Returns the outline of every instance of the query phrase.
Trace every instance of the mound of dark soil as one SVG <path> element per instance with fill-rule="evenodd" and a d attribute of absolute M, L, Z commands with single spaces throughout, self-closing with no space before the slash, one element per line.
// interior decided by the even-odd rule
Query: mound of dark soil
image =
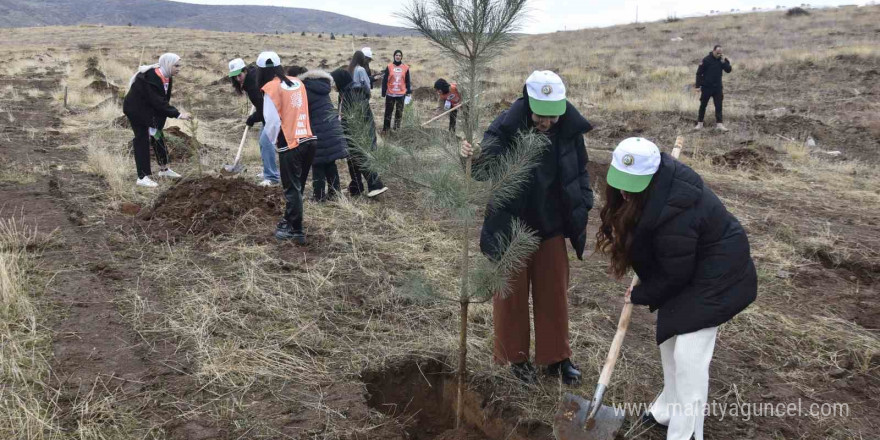
<path fill-rule="evenodd" d="M 255 218 L 260 223 L 269 224 L 280 217 L 284 204 L 281 192 L 276 188 L 261 187 L 241 179 L 227 179 L 210 176 L 197 179 L 185 180 L 167 190 L 158 197 L 151 210 L 140 217 L 155 221 L 158 227 L 169 232 L 172 236 L 182 234 L 199 236 L 209 235 L 232 234 L 248 217 Z"/>
<path fill-rule="evenodd" d="M 435 91 L 432 87 L 422 86 L 424 87 L 417 87 L 413 92 L 413 98 L 417 100 L 428 100 L 437 99 Z"/>
<path fill-rule="evenodd" d="M 738 169 L 765 170 L 778 169 L 779 165 L 767 159 L 766 153 L 750 148 L 737 148 L 721 155 L 714 156 L 712 159 L 712 164 Z"/>
<path fill-rule="evenodd" d="M 101 92 L 108 92 L 114 95 L 119 95 L 119 87 L 104 80 L 95 80 L 87 87 L 90 89 Z"/>

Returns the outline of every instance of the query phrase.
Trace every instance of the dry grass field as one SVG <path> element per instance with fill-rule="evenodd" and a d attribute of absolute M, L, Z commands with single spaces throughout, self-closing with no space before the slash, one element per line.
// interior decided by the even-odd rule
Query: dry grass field
<path fill-rule="evenodd" d="M 330 70 L 345 64 L 353 49 L 372 46 L 377 71 L 398 48 L 404 51 L 418 93 L 407 122 L 430 115 L 436 103 L 427 91 L 437 77 L 454 78 L 448 64 L 424 39 L 406 37 L 318 39 L 316 35 L 266 35 L 119 27 L 7 29 L 0 37 L 7 54 L 0 68 L 0 439 L 442 439 L 452 422 L 449 378 L 457 348 L 457 304 L 413 298 L 403 277 L 412 270 L 424 271 L 440 292 L 457 290 L 458 243 L 447 216 L 424 207 L 419 189 L 389 175 L 390 191 L 379 200 L 347 199 L 325 204 L 305 203 L 309 247 L 278 243 L 271 235 L 281 208 L 280 189 L 255 187 L 260 162 L 256 132 L 250 135 L 243 159 L 249 170 L 239 179 L 221 179 L 216 171 L 233 159 L 249 105 L 224 80 L 227 60 L 240 56 L 251 62 L 261 50 L 277 50 L 285 64 Z M 710 400 L 722 404 L 799 404 L 804 413 L 787 417 L 712 415 L 705 422 L 709 439 L 871 439 L 880 431 L 880 159 L 880 7 L 848 7 L 789 18 L 782 12 L 719 16 L 520 37 L 487 76 L 486 123 L 519 95 L 526 76 L 534 69 L 553 69 L 566 80 L 571 100 L 597 128 L 586 136 L 595 186 L 601 187 L 611 148 L 627 136 L 646 136 L 668 151 L 676 136 L 685 136 L 683 161 L 695 168 L 747 228 L 759 274 L 759 300 L 720 330 L 711 371 Z M 491 361 L 492 317 L 490 305 L 472 308 L 469 339 L 468 439 L 551 439 L 550 422 L 564 387 L 550 378 L 528 387 Z M 175 81 L 173 104 L 194 114 L 196 122 L 169 121 L 182 135 L 171 139 L 173 168 L 186 177 L 181 183 L 161 181 L 158 190 L 139 189 L 118 96 L 136 67 L 167 51 L 181 54 L 184 68 Z M 578 261 L 571 255 L 571 348 L 586 377 L 578 392 L 590 396 L 616 325 L 625 285 L 610 278 L 600 254 Z M 654 315 L 637 308 L 606 402 L 650 402 L 663 386 L 658 351 L 654 339 Z M 711 107 L 704 132 L 691 132 L 699 102 L 692 89 L 696 65 L 715 43 L 723 44 L 734 68 L 725 80 L 727 134 L 714 131 Z M 846 414 L 809 413 L 812 404 L 846 406 Z M 661 439 L 664 433 L 632 429 L 625 438 Z M 374 112 L 380 118 L 383 101 L 374 93 Z M 193 149 L 187 138 L 194 135 L 202 148 Z M 595 233 L 597 210 L 588 227 Z"/>

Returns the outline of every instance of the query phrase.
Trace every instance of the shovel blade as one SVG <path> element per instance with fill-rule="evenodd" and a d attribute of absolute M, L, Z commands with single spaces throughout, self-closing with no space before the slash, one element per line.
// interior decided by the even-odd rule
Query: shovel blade
<path fill-rule="evenodd" d="M 244 168 L 242 164 L 240 163 L 236 163 L 238 164 L 230 165 L 224 165 L 222 169 L 221 168 L 221 173 L 229 175 L 233 175 L 238 174 L 242 172 Z"/>
<path fill-rule="evenodd" d="M 614 440 L 623 424 L 625 413 L 622 409 L 616 409 L 605 405 L 601 406 L 593 420 L 588 424 L 586 418 L 593 404 L 592 401 L 566 392 L 554 418 L 554 434 L 557 440 Z"/>

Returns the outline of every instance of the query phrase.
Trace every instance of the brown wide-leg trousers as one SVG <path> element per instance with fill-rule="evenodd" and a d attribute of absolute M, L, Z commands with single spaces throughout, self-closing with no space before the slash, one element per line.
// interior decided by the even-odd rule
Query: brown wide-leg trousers
<path fill-rule="evenodd" d="M 504 300 L 497 294 L 493 300 L 494 328 L 495 337 L 494 352 L 494 361 L 500 364 L 525 362 L 529 359 L 530 343 L 529 299 L 530 286 L 534 312 L 535 332 L 535 363 L 539 365 L 549 365 L 571 357 L 571 350 L 569 344 L 567 292 L 569 279 L 569 265 L 564 237 L 558 236 L 543 241 L 524 269 L 511 279 L 512 294 Z"/>

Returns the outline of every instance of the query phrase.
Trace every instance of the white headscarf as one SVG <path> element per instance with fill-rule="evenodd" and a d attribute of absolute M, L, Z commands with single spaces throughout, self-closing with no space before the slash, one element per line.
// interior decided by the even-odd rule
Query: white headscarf
<path fill-rule="evenodd" d="M 180 61 L 181 57 L 173 53 L 165 53 L 159 57 L 158 63 L 149 65 L 143 65 L 139 67 L 137 72 L 130 78 L 129 89 L 132 86 L 138 74 L 145 72 L 152 69 L 159 68 L 165 77 L 171 77 L 171 70 L 174 65 Z"/>

